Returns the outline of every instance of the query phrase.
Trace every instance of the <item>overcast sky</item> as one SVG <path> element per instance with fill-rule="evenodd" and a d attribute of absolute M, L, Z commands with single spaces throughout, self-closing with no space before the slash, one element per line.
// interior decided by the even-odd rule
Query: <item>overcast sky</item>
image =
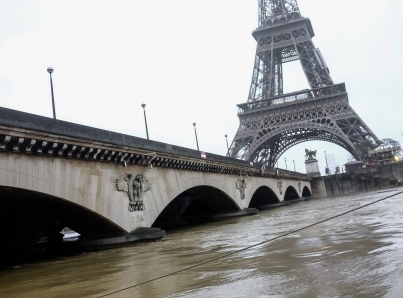
<path fill-rule="evenodd" d="M 258 0 L 126 0 L 80 0 L 0 0 L 0 106 L 45 116 L 52 117 L 52 113 L 48 66 L 52 66 L 57 118 L 63 120 L 142 137 L 146 137 L 141 103 L 145 101 L 150 139 L 196 149 L 192 123 L 196 122 L 200 149 L 217 154 L 226 155 L 225 133 L 231 143 L 239 125 L 236 104 L 246 102 L 251 81 L 256 45 L 251 33 L 257 26 Z M 316 35 L 313 40 L 322 53 L 335 83 L 345 82 L 352 107 L 379 138 L 392 138 L 402 143 L 402 97 L 403 0 L 386 0 L 374 2 L 366 0 L 298 0 L 303 15 L 311 19 Z M 346 162 L 348 152 L 333 144 L 322 142 L 307 142 L 294 147 L 285 153 L 278 164 L 284 168 L 284 156 L 288 161 L 288 169 L 293 168 L 292 159 L 296 164 L 297 170 L 304 172 L 304 149 L 317 150 L 322 174 L 325 166 L 323 150 L 333 155 L 340 165 Z M 308 88 L 299 61 L 284 65 L 284 77 L 285 93 Z"/>

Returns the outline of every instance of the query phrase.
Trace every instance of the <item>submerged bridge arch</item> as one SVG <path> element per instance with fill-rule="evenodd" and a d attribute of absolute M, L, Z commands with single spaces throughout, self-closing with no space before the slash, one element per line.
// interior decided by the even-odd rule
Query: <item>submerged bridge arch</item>
<path fill-rule="evenodd" d="M 284 201 L 289 201 L 293 200 L 298 199 L 301 197 L 302 197 L 302 193 L 297 191 L 294 186 L 288 186 L 285 191 L 284 196 Z"/>
<path fill-rule="evenodd" d="M 237 211 L 243 209 L 243 204 L 240 194 L 237 190 L 236 185 L 238 178 L 236 175 L 226 176 L 224 180 L 221 174 L 197 172 L 185 172 L 177 170 L 170 170 L 168 177 L 163 169 L 154 169 L 148 173 L 155 173 L 158 177 L 154 178 L 149 174 L 149 180 L 154 183 L 156 191 L 152 190 L 149 197 L 145 198 L 145 202 L 149 201 L 151 204 L 144 211 L 148 226 L 149 225 L 157 226 L 157 222 L 163 222 L 162 218 L 178 219 L 186 210 L 190 205 L 198 202 L 202 202 L 210 206 L 218 212 L 233 211 Z"/>
<path fill-rule="evenodd" d="M 263 186 L 256 187 L 258 188 L 254 191 L 252 196 L 248 205 L 251 208 L 255 208 L 259 209 L 259 207 L 272 204 L 280 203 L 280 199 L 278 195 L 275 190 L 266 185 L 261 185 Z"/>
<path fill-rule="evenodd" d="M 284 179 L 280 177 L 280 179 L 266 179 L 254 178 L 254 182 L 247 189 L 247 195 L 243 206 L 260 209 L 256 206 L 278 203 L 284 201 L 286 197 L 286 191 L 291 187 L 297 194 L 299 199 L 303 196 L 302 193 L 305 187 L 306 189 L 306 194 L 311 193 L 311 186 L 309 182 L 302 180 L 296 180 Z"/>
<path fill-rule="evenodd" d="M 160 212 L 158 210 L 155 214 L 160 213 L 151 226 L 159 227 L 163 227 L 171 225 L 181 221 L 185 222 L 205 219 L 220 213 L 224 213 L 235 212 L 241 210 L 241 207 L 237 201 L 237 198 L 233 199 L 228 193 L 219 188 L 212 182 L 216 180 L 207 179 L 207 181 L 211 180 L 208 184 L 201 183 L 197 184 L 192 181 L 187 181 L 194 185 L 193 186 L 182 191 L 180 194 L 176 195 L 177 191 L 173 195 L 169 195 L 167 202 L 163 205 L 164 209 Z"/>
<path fill-rule="evenodd" d="M 123 235 L 126 231 L 100 214 L 82 205 L 57 196 L 35 190 L 11 186 L 0 186 L 0 225 L 7 228 L 3 229 L 3 237 L 7 239 L 7 243 L 12 243 L 16 241 L 27 244 L 39 241 L 60 240 L 62 236 L 60 233 L 63 228 L 67 227 L 79 233 L 82 239 L 97 237 L 101 237 L 106 238 L 112 236 Z"/>
<path fill-rule="evenodd" d="M 312 193 L 310 189 L 306 186 L 304 186 L 302 193 L 302 197 L 311 197 L 312 195 Z"/>

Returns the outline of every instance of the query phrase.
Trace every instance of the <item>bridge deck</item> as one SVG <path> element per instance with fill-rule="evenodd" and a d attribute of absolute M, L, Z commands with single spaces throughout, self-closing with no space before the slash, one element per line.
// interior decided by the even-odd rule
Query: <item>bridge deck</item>
<path fill-rule="evenodd" d="M 200 151 L 114 132 L 45 117 L 0 107 L 0 151 L 8 151 L 46 155 L 51 155 L 57 157 L 85 158 L 93 160 L 117 162 L 124 162 L 135 164 L 181 168 L 233 173 L 239 171 L 254 175 L 261 175 L 260 165 L 254 165 L 249 162 L 210 153 L 206 153 L 206 159 L 202 158 Z M 281 173 L 291 177 L 306 178 L 305 174 L 282 170 Z M 265 175 L 276 175 L 275 169 L 265 169 Z M 202 169 L 199 165 L 205 165 Z"/>

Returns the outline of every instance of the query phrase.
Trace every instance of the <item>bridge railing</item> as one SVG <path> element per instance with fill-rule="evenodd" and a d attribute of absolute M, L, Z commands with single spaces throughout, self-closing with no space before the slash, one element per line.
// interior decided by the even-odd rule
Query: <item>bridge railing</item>
<path fill-rule="evenodd" d="M 297 92 L 290 93 L 277 96 L 267 99 L 245 103 L 237 105 L 238 109 L 238 115 L 253 111 L 268 109 L 283 106 L 289 104 L 293 104 L 298 102 L 316 98 L 321 98 L 330 96 L 339 95 L 346 92 L 345 83 L 336 84 L 336 85 L 308 90 L 308 89 Z"/>

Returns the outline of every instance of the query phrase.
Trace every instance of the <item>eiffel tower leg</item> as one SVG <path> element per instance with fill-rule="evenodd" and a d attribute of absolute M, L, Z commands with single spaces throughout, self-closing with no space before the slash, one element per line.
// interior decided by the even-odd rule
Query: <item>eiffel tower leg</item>
<path fill-rule="evenodd" d="M 261 41 L 262 46 L 258 45 L 256 53 L 254 67 L 248 101 L 253 101 L 266 99 L 273 95 L 282 94 L 283 86 L 282 64 L 281 59 L 281 55 L 278 51 L 277 54 L 271 46 L 272 38 L 269 38 Z"/>
<path fill-rule="evenodd" d="M 329 70 L 323 58 L 319 49 L 314 47 L 313 42 L 310 40 L 302 42 L 295 44 L 298 54 L 300 62 L 309 84 L 311 89 L 333 85 L 333 82 L 330 76 Z"/>
<path fill-rule="evenodd" d="M 283 94 L 283 81 L 282 62 L 282 58 L 281 53 L 279 50 L 275 55 L 274 75 L 274 87 L 271 96 L 274 96 Z"/>

